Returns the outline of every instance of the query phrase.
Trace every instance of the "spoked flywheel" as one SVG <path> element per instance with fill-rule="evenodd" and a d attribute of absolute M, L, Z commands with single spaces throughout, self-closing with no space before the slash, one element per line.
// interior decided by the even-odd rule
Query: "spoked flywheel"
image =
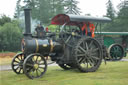
<path fill-rule="evenodd" d="M 108 55 L 111 59 L 109 60 L 116 61 L 120 60 L 124 57 L 125 53 L 125 52 L 123 48 L 120 44 L 113 44 L 109 46 L 108 51 Z"/>
<path fill-rule="evenodd" d="M 102 50 L 100 45 L 97 40 L 94 39 L 90 37 L 85 37 L 87 38 L 81 38 L 78 42 L 76 46 L 74 51 L 75 55 L 74 55 L 76 59 L 76 64 L 78 69 L 82 72 L 92 72 L 96 71 L 99 67 L 101 63 L 102 59 Z"/>
<path fill-rule="evenodd" d="M 32 79 L 37 78 L 39 78 L 43 76 L 47 69 L 47 63 L 43 56 L 37 53 L 33 54 L 30 54 L 29 57 L 28 55 L 24 62 L 23 67 L 24 72 L 28 78 Z"/>
<path fill-rule="evenodd" d="M 16 54 L 16 55 L 13 59 L 11 65 L 13 71 L 17 74 L 23 74 L 24 73 L 23 70 L 23 66 L 24 58 L 24 54 L 23 53 L 20 53 Z"/>

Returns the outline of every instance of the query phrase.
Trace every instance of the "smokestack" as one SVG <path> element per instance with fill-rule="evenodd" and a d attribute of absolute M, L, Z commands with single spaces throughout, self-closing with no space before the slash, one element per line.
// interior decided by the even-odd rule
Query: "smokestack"
<path fill-rule="evenodd" d="M 31 36 L 32 35 L 31 32 L 31 14 L 30 13 L 31 9 L 27 8 L 28 9 L 24 9 L 25 21 L 25 31 L 24 36 Z"/>

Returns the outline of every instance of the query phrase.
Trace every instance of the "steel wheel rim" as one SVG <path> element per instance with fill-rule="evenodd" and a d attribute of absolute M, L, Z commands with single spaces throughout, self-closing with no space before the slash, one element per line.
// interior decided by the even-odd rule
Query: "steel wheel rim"
<path fill-rule="evenodd" d="M 13 71 L 17 74 L 23 74 L 24 73 L 23 69 L 24 55 L 23 53 L 18 53 L 13 59 L 11 64 L 12 68 Z"/>
<path fill-rule="evenodd" d="M 42 77 L 44 73 L 45 73 L 47 68 L 47 64 L 46 61 L 42 55 L 38 54 L 31 54 L 33 55 L 29 55 L 25 60 L 23 68 L 26 75 L 28 77 L 31 79 L 38 78 Z"/>

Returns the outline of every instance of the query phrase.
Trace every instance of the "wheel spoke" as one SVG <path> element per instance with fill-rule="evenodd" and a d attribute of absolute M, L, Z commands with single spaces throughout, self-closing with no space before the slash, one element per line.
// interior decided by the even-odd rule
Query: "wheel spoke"
<path fill-rule="evenodd" d="M 19 67 L 18 66 L 15 70 L 17 71 Z"/>
<path fill-rule="evenodd" d="M 22 61 L 23 58 L 22 57 L 24 56 L 20 55 Z"/>
<path fill-rule="evenodd" d="M 21 73 L 21 69 L 20 67 L 19 73 Z"/>
<path fill-rule="evenodd" d="M 86 59 L 84 57 L 80 57 L 82 58 L 78 59 L 79 64 L 80 63 L 84 62 L 85 61 L 82 61 Z"/>
<path fill-rule="evenodd" d="M 36 75 L 39 76 L 38 71 L 36 68 Z"/>
<path fill-rule="evenodd" d="M 95 52 L 99 50 L 99 49 L 100 48 L 96 48 L 91 51 Z"/>
<path fill-rule="evenodd" d="M 15 60 L 14 62 L 19 63 L 21 62 Z"/>
<path fill-rule="evenodd" d="M 34 64 L 36 63 L 34 59 L 34 58 L 33 56 L 32 61 Z"/>
<path fill-rule="evenodd" d="M 89 45 L 88 47 L 90 48 L 92 45 L 94 41 L 92 40 Z"/>
<path fill-rule="evenodd" d="M 87 42 L 86 43 L 85 42 L 86 46 L 87 51 L 89 49 L 88 46 Z"/>
<path fill-rule="evenodd" d="M 29 66 L 33 67 L 33 65 L 29 63 L 26 63 L 27 66 Z"/>
<path fill-rule="evenodd" d="M 20 64 L 13 64 L 13 66 L 18 66 Z"/>
<path fill-rule="evenodd" d="M 40 67 L 39 65 L 39 68 L 44 69 L 46 67 Z"/>
<path fill-rule="evenodd" d="M 89 61 L 91 62 L 89 62 L 91 66 L 94 66 L 96 62 L 95 62 L 91 57 Z"/>
<path fill-rule="evenodd" d="M 22 60 L 19 58 L 20 54 L 17 58 L 20 62 Z"/>
<path fill-rule="evenodd" d="M 79 57 L 80 56 L 85 56 L 85 54 L 79 54 L 75 55 Z"/>
<path fill-rule="evenodd" d="M 44 61 L 43 63 L 38 63 L 38 65 L 44 65 Z"/>
<path fill-rule="evenodd" d="M 37 56 L 36 61 L 37 62 L 39 56 Z"/>
<path fill-rule="evenodd" d="M 93 56 L 90 57 L 97 60 L 100 60 L 100 58 Z"/>
<path fill-rule="evenodd" d="M 38 71 L 41 73 L 42 73 L 40 69 L 38 67 Z"/>
<path fill-rule="evenodd" d="M 84 49 L 80 46 L 79 47 L 82 51 L 86 53 L 86 50 Z"/>
<path fill-rule="evenodd" d="M 79 49 L 76 50 L 80 53 L 82 53 L 84 52 Z"/>

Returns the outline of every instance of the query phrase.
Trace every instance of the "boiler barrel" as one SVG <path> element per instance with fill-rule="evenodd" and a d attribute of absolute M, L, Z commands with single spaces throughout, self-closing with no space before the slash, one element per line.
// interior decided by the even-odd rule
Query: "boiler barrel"
<path fill-rule="evenodd" d="M 21 47 L 23 52 L 28 53 L 40 53 L 47 54 L 52 53 L 55 52 L 53 53 L 60 52 L 62 51 L 62 45 L 57 42 L 50 40 L 44 39 L 46 40 L 38 39 L 23 39 L 22 42 L 22 47 Z"/>

